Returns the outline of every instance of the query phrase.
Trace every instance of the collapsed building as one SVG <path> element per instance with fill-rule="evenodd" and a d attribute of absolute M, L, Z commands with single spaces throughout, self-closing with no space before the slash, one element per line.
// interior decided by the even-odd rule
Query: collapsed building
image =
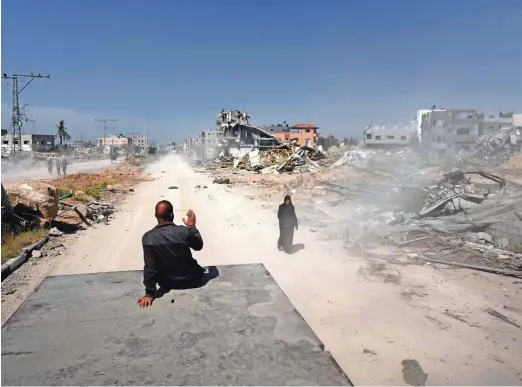
<path fill-rule="evenodd" d="M 521 128 L 515 125 L 513 113 L 480 113 L 474 109 L 433 109 L 425 112 L 422 116 L 420 131 L 422 147 L 430 159 L 439 159 L 458 154 L 467 158 L 474 157 L 484 159 L 490 156 L 500 156 L 498 161 L 503 161 L 503 157 L 511 152 L 519 152 L 522 146 L 521 137 Z"/>
<path fill-rule="evenodd" d="M 281 145 L 281 141 L 272 133 L 260 127 L 255 126 L 250 123 L 250 117 L 248 113 L 237 110 L 225 111 L 224 109 L 216 116 L 215 129 L 211 130 L 201 131 L 198 138 L 185 140 L 185 149 L 194 152 L 197 159 L 203 163 L 214 159 L 219 156 L 224 157 L 242 157 L 251 151 L 256 149 L 261 151 L 274 148 Z"/>

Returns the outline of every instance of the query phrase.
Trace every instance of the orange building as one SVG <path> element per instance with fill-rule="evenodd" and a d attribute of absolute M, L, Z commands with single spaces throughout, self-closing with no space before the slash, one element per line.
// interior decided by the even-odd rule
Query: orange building
<path fill-rule="evenodd" d="M 277 138 L 283 142 L 287 142 L 295 140 L 301 146 L 305 145 L 307 140 L 310 139 L 310 145 L 315 146 L 317 145 L 318 127 L 310 123 L 299 123 L 290 127 L 280 126 L 275 127 L 272 134 Z"/>

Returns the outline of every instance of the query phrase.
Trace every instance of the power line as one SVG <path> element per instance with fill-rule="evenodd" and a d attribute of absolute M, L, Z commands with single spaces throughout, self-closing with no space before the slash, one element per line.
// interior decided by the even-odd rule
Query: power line
<path fill-rule="evenodd" d="M 104 131 L 103 144 L 104 146 L 106 141 L 105 139 L 107 134 L 108 124 L 108 123 L 112 122 L 113 123 L 119 121 L 116 119 L 108 119 L 96 118 L 95 121 L 98 122 L 102 122 L 104 125 Z"/>
<path fill-rule="evenodd" d="M 15 74 L 8 76 L 5 72 L 2 76 L 3 79 L 11 81 L 11 84 L 7 83 L 12 89 L 12 118 L 10 128 L 13 134 L 13 156 L 22 150 L 22 140 L 21 136 L 22 132 L 23 121 L 28 119 L 25 115 L 25 111 L 22 111 L 19 105 L 19 97 L 22 91 L 36 78 L 45 78 L 49 79 L 51 75 L 33 74 L 34 73 L 26 74 Z M 19 80 L 22 84 L 23 87 L 19 88 Z"/>

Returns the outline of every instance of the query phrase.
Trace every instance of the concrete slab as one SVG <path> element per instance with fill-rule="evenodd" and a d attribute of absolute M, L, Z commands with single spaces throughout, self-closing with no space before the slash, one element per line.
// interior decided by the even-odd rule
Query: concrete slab
<path fill-rule="evenodd" d="M 264 267 L 260 265 L 219 266 L 220 276 L 202 288 L 172 291 L 154 302 L 150 309 L 137 308 L 136 300 L 143 292 L 141 271 L 132 271 L 48 277 L 2 328 L 2 385 L 351 385 L 349 380 L 301 317 Z"/>

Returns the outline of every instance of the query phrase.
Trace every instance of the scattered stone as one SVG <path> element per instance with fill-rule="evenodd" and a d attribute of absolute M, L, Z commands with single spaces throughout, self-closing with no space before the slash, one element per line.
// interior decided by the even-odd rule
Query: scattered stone
<path fill-rule="evenodd" d="M 200 185 L 196 185 L 195 188 L 198 189 L 202 187 Z"/>
<path fill-rule="evenodd" d="M 485 257 L 492 258 L 499 258 L 500 256 L 499 252 L 497 251 L 491 250 L 487 250 L 483 253 Z"/>
<path fill-rule="evenodd" d="M 363 351 L 363 353 L 368 354 L 375 355 L 375 356 L 377 355 L 376 351 L 370 349 L 366 349 L 366 347 Z"/>
<path fill-rule="evenodd" d="M 213 183 L 218 184 L 230 184 L 231 182 L 230 178 L 222 177 L 216 177 L 213 181 Z"/>
<path fill-rule="evenodd" d="M 33 250 L 31 254 L 32 257 L 35 258 L 40 258 L 42 256 L 42 252 L 39 250 Z"/>
<path fill-rule="evenodd" d="M 509 239 L 504 237 L 502 238 L 497 238 L 494 243 L 495 247 L 499 249 L 505 249 L 509 247 Z"/>
<path fill-rule="evenodd" d="M 202 188 L 207 189 L 205 188 L 209 188 L 205 185 L 203 185 Z"/>
<path fill-rule="evenodd" d="M 477 233 L 469 232 L 465 234 L 464 233 L 463 240 L 466 241 L 475 243 L 479 243 L 480 238 L 479 237 Z"/>
<path fill-rule="evenodd" d="M 484 232 L 478 232 L 477 234 L 479 239 L 482 240 L 483 240 L 489 243 L 493 243 L 493 237 L 491 235 Z"/>
<path fill-rule="evenodd" d="M 134 192 L 134 189 L 133 188 L 129 188 L 129 189 L 130 192 Z"/>
<path fill-rule="evenodd" d="M 169 186 L 168 189 L 178 189 L 178 186 Z"/>
<path fill-rule="evenodd" d="M 55 227 L 54 227 L 49 230 L 49 235 L 53 237 L 57 237 L 62 235 L 63 233 L 63 232 L 59 230 Z"/>

